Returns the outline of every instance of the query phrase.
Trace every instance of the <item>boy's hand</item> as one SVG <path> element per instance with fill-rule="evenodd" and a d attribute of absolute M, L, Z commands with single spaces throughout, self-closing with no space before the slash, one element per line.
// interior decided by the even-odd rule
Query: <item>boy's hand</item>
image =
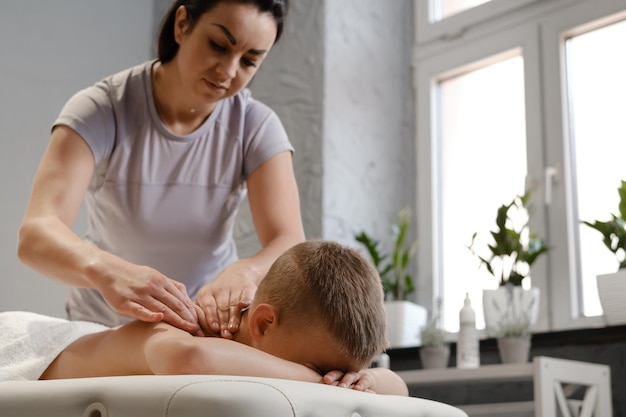
<path fill-rule="evenodd" d="M 333 370 L 325 374 L 323 378 L 323 383 L 330 385 L 357 390 L 359 391 L 372 392 L 375 384 L 375 377 L 367 370 L 363 370 L 359 372 L 345 372 L 337 370 Z"/>

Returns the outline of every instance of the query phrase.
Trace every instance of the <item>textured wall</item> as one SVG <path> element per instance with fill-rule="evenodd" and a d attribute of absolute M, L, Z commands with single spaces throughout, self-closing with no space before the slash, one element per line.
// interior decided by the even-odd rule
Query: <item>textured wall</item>
<path fill-rule="evenodd" d="M 389 217 L 405 204 L 414 207 L 415 192 L 414 147 L 414 105 L 411 76 L 411 51 L 413 28 L 413 0 L 386 2 L 366 0 L 295 0 L 290 14 L 285 36 L 271 53 L 251 87 L 255 96 L 274 108 L 281 117 L 296 149 L 295 168 L 300 190 L 306 237 L 322 237 L 356 245 L 352 234 L 363 229 L 379 237 L 385 244 L 389 238 Z M 244 204 L 236 234 L 241 256 L 255 251 L 258 246 L 248 211 Z"/>
<path fill-rule="evenodd" d="M 385 244 L 389 234 L 389 218 L 404 205 L 414 206 L 415 193 L 414 156 L 414 112 L 411 69 L 411 51 L 413 27 L 412 0 L 392 1 L 326 0 L 326 29 L 324 133 L 323 230 L 324 237 L 352 243 L 354 232 L 365 230 L 379 237 Z"/>
<path fill-rule="evenodd" d="M 265 103 L 275 110 L 280 117 L 295 149 L 294 165 L 300 193 L 303 222 L 307 237 L 320 237 L 322 233 L 322 134 L 324 97 L 323 86 L 324 64 L 324 0 L 297 0 L 292 2 L 283 37 L 272 50 L 250 86 L 254 97 Z M 255 252 L 259 247 L 247 204 L 243 203 L 236 231 L 236 236 L 240 257 Z"/>

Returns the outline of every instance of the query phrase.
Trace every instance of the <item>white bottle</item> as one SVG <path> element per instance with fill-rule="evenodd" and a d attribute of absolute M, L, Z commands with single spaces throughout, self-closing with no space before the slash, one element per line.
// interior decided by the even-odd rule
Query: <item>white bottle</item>
<path fill-rule="evenodd" d="M 463 307 L 460 312 L 460 325 L 457 343 L 457 368 L 476 368 L 480 366 L 479 340 L 476 325 L 476 319 L 475 312 L 471 305 L 469 294 L 466 293 Z"/>

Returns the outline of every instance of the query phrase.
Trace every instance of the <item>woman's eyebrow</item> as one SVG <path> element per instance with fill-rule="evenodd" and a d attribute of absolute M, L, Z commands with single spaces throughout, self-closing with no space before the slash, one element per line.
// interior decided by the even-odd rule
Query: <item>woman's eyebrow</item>
<path fill-rule="evenodd" d="M 236 39 L 232 34 L 226 27 L 222 25 L 217 23 L 213 23 L 213 25 L 221 29 L 224 34 L 230 43 L 234 46 L 238 43 Z M 252 49 L 247 52 L 254 55 L 261 55 L 265 54 L 268 50 L 262 50 Z"/>
<path fill-rule="evenodd" d="M 219 27 L 227 38 L 230 43 L 234 46 L 237 44 L 237 41 L 230 31 L 224 26 L 220 24 L 216 23 L 213 23 L 213 25 Z"/>

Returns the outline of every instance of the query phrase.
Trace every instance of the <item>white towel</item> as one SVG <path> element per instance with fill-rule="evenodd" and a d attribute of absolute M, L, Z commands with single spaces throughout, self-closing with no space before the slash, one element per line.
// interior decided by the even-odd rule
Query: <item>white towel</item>
<path fill-rule="evenodd" d="M 81 321 L 71 321 L 29 312 L 11 311 L 7 312 L 0 312 L 0 381 L 25 379 L 30 380 L 37 380 L 61 351 L 74 341 L 84 335 L 101 331 L 108 329 L 108 327 L 96 323 Z"/>

